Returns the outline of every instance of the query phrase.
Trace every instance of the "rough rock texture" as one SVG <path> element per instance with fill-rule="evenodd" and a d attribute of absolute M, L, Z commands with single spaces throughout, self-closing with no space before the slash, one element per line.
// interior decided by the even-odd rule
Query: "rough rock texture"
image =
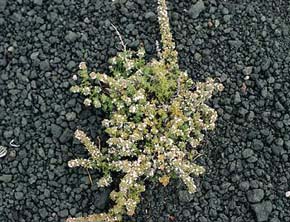
<path fill-rule="evenodd" d="M 189 195 L 180 181 L 173 181 L 165 188 L 159 185 L 149 184 L 134 218 L 138 222 L 221 222 L 290 221 L 290 199 L 285 197 L 285 192 L 289 190 L 290 172 L 290 41 L 290 1 L 235 0 L 229 1 L 205 0 L 169 0 L 171 26 L 179 54 L 180 66 L 190 74 L 194 80 L 202 80 L 209 76 L 219 79 L 226 87 L 221 97 L 214 97 L 209 103 L 218 110 L 219 116 L 216 131 L 208 133 L 201 147 L 202 156 L 197 160 L 207 168 L 207 175 L 196 179 L 200 189 L 195 195 Z M 60 0 L 22 0 L 12 1 L 0 0 L 0 145 L 8 146 L 8 153 L 0 162 L 0 222 L 47 222 L 64 221 L 65 217 L 102 211 L 108 206 L 108 190 L 96 188 L 95 182 L 101 176 L 96 172 L 90 172 L 94 185 L 90 184 L 86 171 L 82 169 L 68 169 L 66 162 L 76 156 L 87 156 L 78 142 L 71 137 L 75 129 L 82 128 L 94 138 L 102 131 L 97 125 L 103 114 L 83 107 L 79 97 L 70 93 L 68 89 L 72 83 L 71 77 L 76 72 L 79 62 L 85 60 L 91 68 L 101 71 L 107 70 L 107 60 L 120 49 L 119 39 L 110 23 L 117 26 L 129 48 L 135 49 L 143 42 L 148 55 L 156 56 L 155 43 L 159 38 L 155 1 L 145 0 L 88 1 Z M 17 147 L 8 145 L 13 138 Z M 267 207 L 267 212 L 260 209 Z"/>

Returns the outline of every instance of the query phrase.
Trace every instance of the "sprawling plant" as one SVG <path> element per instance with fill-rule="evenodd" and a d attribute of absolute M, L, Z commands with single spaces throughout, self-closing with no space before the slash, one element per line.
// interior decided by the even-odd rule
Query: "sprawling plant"
<path fill-rule="evenodd" d="M 175 47 L 170 30 L 165 0 L 158 0 L 158 13 L 161 36 L 162 48 L 158 60 L 154 59 L 146 64 L 144 57 L 145 51 L 142 47 L 136 52 L 128 51 L 124 45 L 124 50 L 110 60 L 110 75 L 93 72 L 89 73 L 85 63 L 81 62 L 79 75 L 82 81 L 80 85 L 75 85 L 70 89 L 74 92 L 85 95 L 84 105 L 104 110 L 108 114 L 108 118 L 103 120 L 102 124 L 108 136 L 105 147 L 97 146 L 82 130 L 76 130 L 75 136 L 85 147 L 90 155 L 90 159 L 77 159 L 69 161 L 69 167 L 84 167 L 90 169 L 97 169 L 103 171 L 103 177 L 98 180 L 98 185 L 102 187 L 109 186 L 112 181 L 111 172 L 119 172 L 122 176 L 118 190 L 112 191 L 110 195 L 115 204 L 108 212 L 77 218 L 70 218 L 66 221 L 97 221 L 120 222 L 124 214 L 133 215 L 140 200 L 141 193 L 145 191 L 145 181 L 155 178 L 166 187 L 171 177 L 176 176 L 180 177 L 191 193 L 197 191 L 192 175 L 197 176 L 205 172 L 203 167 L 192 162 L 198 155 L 196 148 L 203 139 L 203 131 L 215 128 L 217 113 L 205 103 L 215 91 L 222 90 L 222 86 L 211 79 L 207 79 L 207 81 L 194 83 L 187 74 L 179 69 Z"/>

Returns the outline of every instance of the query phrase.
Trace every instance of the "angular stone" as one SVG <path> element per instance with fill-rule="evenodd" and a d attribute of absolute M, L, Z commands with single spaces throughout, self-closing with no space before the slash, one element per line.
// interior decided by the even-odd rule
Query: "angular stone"
<path fill-rule="evenodd" d="M 34 0 L 34 4 L 41 6 L 43 4 L 43 0 Z"/>
<path fill-rule="evenodd" d="M 192 193 L 191 195 L 187 190 L 181 190 L 178 192 L 179 200 L 182 202 L 187 202 L 187 203 L 191 201 L 192 201 L 193 197 Z"/>
<path fill-rule="evenodd" d="M 69 61 L 69 62 L 66 67 L 67 67 L 67 69 L 71 71 L 78 66 L 77 65 L 74 61 Z"/>
<path fill-rule="evenodd" d="M 67 129 L 65 129 L 63 133 L 61 135 L 59 139 L 59 140 L 62 144 L 67 142 L 72 138 L 72 134 L 73 134 L 71 130 Z"/>
<path fill-rule="evenodd" d="M 60 210 L 62 211 L 58 212 L 58 215 L 62 218 L 64 218 L 68 216 L 68 210 L 67 209 L 63 209 L 65 210 Z"/>
<path fill-rule="evenodd" d="M 68 42 L 75 42 L 78 37 L 78 34 L 71 31 L 69 31 L 65 37 L 65 40 Z"/>
<path fill-rule="evenodd" d="M 157 19 L 157 15 L 153 12 L 147 12 L 145 15 L 145 19 L 152 21 L 155 21 Z"/>
<path fill-rule="evenodd" d="M 7 183 L 11 182 L 12 178 L 12 175 L 1 175 L 0 178 L 0 182 L 4 182 Z"/>
<path fill-rule="evenodd" d="M 240 183 L 239 186 L 240 190 L 245 191 L 247 191 L 248 190 L 250 186 L 248 181 L 244 181 Z"/>
<path fill-rule="evenodd" d="M 52 124 L 51 127 L 51 131 L 52 135 L 56 138 L 60 137 L 60 136 L 62 132 L 62 128 L 59 126 L 55 124 Z"/>
<path fill-rule="evenodd" d="M 74 112 L 70 112 L 66 114 L 66 118 L 68 121 L 72 121 L 76 119 L 76 113 Z"/>
<path fill-rule="evenodd" d="M 41 70 L 43 71 L 47 71 L 50 70 L 50 64 L 48 60 L 43 60 L 45 61 L 41 61 L 39 65 Z"/>
<path fill-rule="evenodd" d="M 30 57 L 32 60 L 36 60 L 38 58 L 39 54 L 39 52 L 33 52 L 30 56 Z"/>
<path fill-rule="evenodd" d="M 6 7 L 7 3 L 7 0 L 0 0 L 0 11 L 4 11 Z"/>
<path fill-rule="evenodd" d="M 247 193 L 247 198 L 250 203 L 257 203 L 261 201 L 264 197 L 264 190 L 260 189 L 252 189 L 254 190 L 249 190 Z"/>
<path fill-rule="evenodd" d="M 15 194 L 15 198 L 16 200 L 20 200 L 23 199 L 24 195 L 23 192 L 16 192 Z"/>
<path fill-rule="evenodd" d="M 263 222 L 268 221 L 270 215 L 273 209 L 272 203 L 269 201 L 264 201 L 264 202 L 252 205 L 253 211 L 254 211 L 256 216 L 257 222 Z"/>
<path fill-rule="evenodd" d="M 200 14 L 204 9 L 205 11 L 205 6 L 203 0 L 200 0 L 190 8 L 188 12 L 190 16 L 194 19 L 198 18 Z"/>
<path fill-rule="evenodd" d="M 254 155 L 254 154 L 253 150 L 249 149 L 245 149 L 242 153 L 242 157 L 245 159 L 246 159 Z"/>

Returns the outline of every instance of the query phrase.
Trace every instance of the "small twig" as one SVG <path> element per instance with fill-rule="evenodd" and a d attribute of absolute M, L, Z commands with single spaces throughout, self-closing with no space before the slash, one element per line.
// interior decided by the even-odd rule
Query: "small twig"
<path fill-rule="evenodd" d="M 88 174 L 88 175 L 91 185 L 93 185 L 93 182 L 89 171 L 86 167 L 86 170 Z"/>
<path fill-rule="evenodd" d="M 97 137 L 98 143 L 99 150 L 101 147 L 101 142 L 99 137 Z"/>
<path fill-rule="evenodd" d="M 112 27 L 114 28 L 120 40 L 121 44 L 123 47 L 124 51 L 126 51 L 126 46 L 124 42 L 120 33 L 114 24 L 111 22 Z"/>
<path fill-rule="evenodd" d="M 19 145 L 14 144 L 14 139 L 12 139 L 9 144 L 11 147 L 16 147 L 17 148 L 21 146 Z"/>
<path fill-rule="evenodd" d="M 193 158 L 192 162 L 193 161 L 194 161 L 201 156 L 203 156 L 203 154 L 199 153 Z"/>

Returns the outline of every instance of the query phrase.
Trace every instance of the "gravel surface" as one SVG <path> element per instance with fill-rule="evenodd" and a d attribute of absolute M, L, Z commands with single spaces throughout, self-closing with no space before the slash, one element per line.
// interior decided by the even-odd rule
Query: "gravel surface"
<path fill-rule="evenodd" d="M 207 174 L 197 180 L 199 191 L 192 195 L 187 192 L 185 186 L 178 180 L 173 181 L 165 188 L 159 185 L 149 184 L 134 218 L 136 222 L 284 222 L 290 221 L 290 199 L 284 195 L 290 188 L 290 6 L 289 1 L 275 0 L 264 1 L 258 0 L 169 0 L 171 26 L 179 54 L 180 67 L 190 73 L 194 80 L 202 80 L 209 76 L 219 79 L 226 88 L 220 97 L 215 96 L 209 103 L 218 110 L 219 116 L 216 131 L 208 133 L 201 147 L 202 156 L 198 161 L 206 167 Z M 86 61 L 89 67 L 101 71 L 107 71 L 107 60 L 121 48 L 115 31 L 111 26 L 111 22 L 118 28 L 129 48 L 135 49 L 143 42 L 148 55 L 155 56 L 155 41 L 160 39 L 157 20 L 156 0 L 118 0 L 112 1 L 38 0 L 0 0 L 0 145 L 8 148 L 8 154 L 0 160 L 0 222 L 51 222 L 62 221 L 69 216 L 85 215 L 94 212 L 100 212 L 108 207 L 110 189 L 101 189 L 91 185 L 86 170 L 67 168 L 67 161 L 77 156 L 86 155 L 84 149 L 72 136 L 75 129 L 82 128 L 94 138 L 100 131 L 98 124 L 103 114 L 82 106 L 82 99 L 77 95 L 72 95 L 68 90 L 73 82 L 71 78 L 77 70 L 80 61 Z M 91 171 L 93 182 L 99 178 L 99 173 Z M 14 144 L 9 145 L 14 138 Z"/>

